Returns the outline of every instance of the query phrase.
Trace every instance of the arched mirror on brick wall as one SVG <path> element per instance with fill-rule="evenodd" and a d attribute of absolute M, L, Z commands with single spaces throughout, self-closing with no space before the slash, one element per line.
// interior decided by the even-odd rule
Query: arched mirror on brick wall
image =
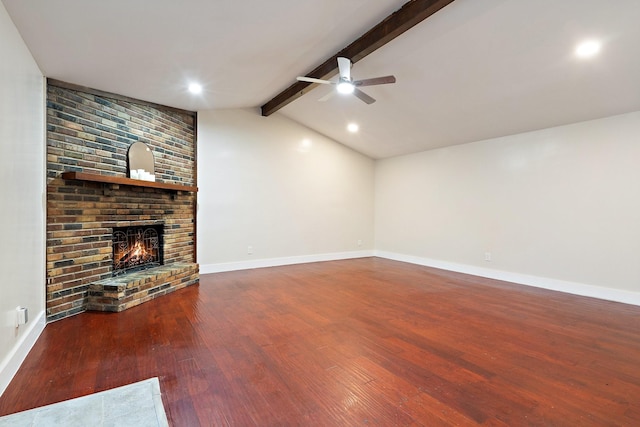
<path fill-rule="evenodd" d="M 134 143 L 129 147 L 128 154 L 129 177 L 135 179 L 145 179 L 145 176 L 153 176 L 155 179 L 155 165 L 153 153 L 149 147 L 144 143 L 139 141 Z"/>

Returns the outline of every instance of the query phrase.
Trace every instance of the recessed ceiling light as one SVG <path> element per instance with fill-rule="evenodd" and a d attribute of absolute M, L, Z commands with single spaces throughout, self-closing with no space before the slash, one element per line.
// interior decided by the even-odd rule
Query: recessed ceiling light
<path fill-rule="evenodd" d="M 202 87 L 200 84 L 196 83 L 190 83 L 188 87 L 189 92 L 190 92 L 193 94 L 200 94 L 202 91 Z"/>
<path fill-rule="evenodd" d="M 594 40 L 589 40 L 581 43 L 576 47 L 575 52 L 576 56 L 583 58 L 589 58 L 594 56 L 600 51 L 601 45 L 600 41 Z"/>
<path fill-rule="evenodd" d="M 349 123 L 347 126 L 347 130 L 352 133 L 358 132 L 359 128 L 358 124 L 354 123 Z"/>
<path fill-rule="evenodd" d="M 305 139 L 302 139 L 297 149 L 300 152 L 309 152 L 312 147 L 312 140 L 308 138 L 303 138 Z"/>

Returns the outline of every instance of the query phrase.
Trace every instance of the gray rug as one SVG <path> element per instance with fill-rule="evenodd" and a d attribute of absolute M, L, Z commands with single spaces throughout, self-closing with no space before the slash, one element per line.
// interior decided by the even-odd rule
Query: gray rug
<path fill-rule="evenodd" d="M 63 426 L 67 427 L 106 426 L 121 427 L 129 426 L 142 427 L 168 427 L 168 423 L 162 402 L 158 378 L 154 377 L 143 381 L 74 399 L 5 416 L 0 418 L 0 426 L 20 427 L 24 426 L 35 427 Z"/>

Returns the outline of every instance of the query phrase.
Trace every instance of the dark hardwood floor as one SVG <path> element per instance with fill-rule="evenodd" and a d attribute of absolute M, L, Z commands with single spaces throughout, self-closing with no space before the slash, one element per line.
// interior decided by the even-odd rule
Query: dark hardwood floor
<path fill-rule="evenodd" d="M 86 313 L 48 325 L 0 401 L 2 415 L 100 391 L 158 376 L 168 417 L 172 426 L 436 426 L 440 425 L 543 426 L 640 426 L 640 307 L 597 300 L 447 272 L 376 258 L 359 259 L 203 275 L 199 284 L 118 314 Z"/>

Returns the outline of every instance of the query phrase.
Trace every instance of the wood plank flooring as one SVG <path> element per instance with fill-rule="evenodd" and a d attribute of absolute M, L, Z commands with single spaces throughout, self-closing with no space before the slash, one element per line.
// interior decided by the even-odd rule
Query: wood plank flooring
<path fill-rule="evenodd" d="M 360 259 L 202 275 L 200 285 L 187 288 L 121 313 L 85 313 L 48 325 L 0 401 L 0 416 L 158 376 L 167 414 L 172 426 L 474 426 L 640 426 L 640 307 L 569 295 L 376 258 Z"/>

